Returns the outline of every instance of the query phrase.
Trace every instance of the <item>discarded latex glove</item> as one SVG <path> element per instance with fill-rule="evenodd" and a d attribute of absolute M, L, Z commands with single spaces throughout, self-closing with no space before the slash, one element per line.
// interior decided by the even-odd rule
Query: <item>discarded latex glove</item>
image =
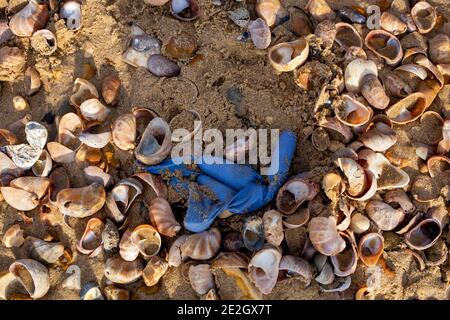
<path fill-rule="evenodd" d="M 296 146 L 296 138 L 294 133 L 290 131 L 282 131 L 271 158 L 271 166 L 278 165 L 279 169 L 274 175 L 262 176 L 249 166 L 235 163 L 207 164 L 213 162 L 206 160 L 197 165 L 198 171 L 190 169 L 183 164 L 177 164 L 172 160 L 166 160 L 159 165 L 147 167 L 149 172 L 155 174 L 175 173 L 195 180 L 197 184 L 206 188 L 193 187 L 189 188 L 189 181 L 185 181 L 174 176 L 168 181 L 178 192 L 190 192 L 187 204 L 187 211 L 184 221 L 185 228 L 192 232 L 200 232 L 206 230 L 222 212 L 228 212 L 232 214 L 242 214 L 258 210 L 270 202 L 276 195 L 279 189 L 286 180 Z"/>

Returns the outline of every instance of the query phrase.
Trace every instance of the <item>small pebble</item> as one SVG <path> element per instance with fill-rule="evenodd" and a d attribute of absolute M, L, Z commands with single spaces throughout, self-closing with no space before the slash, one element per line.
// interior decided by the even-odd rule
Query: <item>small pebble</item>
<path fill-rule="evenodd" d="M 165 46 L 165 51 L 167 55 L 173 58 L 180 59 L 185 59 L 191 57 L 198 47 L 198 45 L 196 37 L 190 33 L 186 32 L 182 32 L 180 35 L 174 36 L 170 39 L 169 43 Z"/>
<path fill-rule="evenodd" d="M 13 105 L 15 110 L 21 112 L 19 111 L 24 111 L 29 109 L 30 107 L 28 103 L 23 97 L 19 96 L 15 96 L 13 99 Z"/>

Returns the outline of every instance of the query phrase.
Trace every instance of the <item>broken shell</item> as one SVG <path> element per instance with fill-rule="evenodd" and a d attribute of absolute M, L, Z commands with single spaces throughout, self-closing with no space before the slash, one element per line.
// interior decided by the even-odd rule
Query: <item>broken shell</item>
<path fill-rule="evenodd" d="M 178 76 L 180 72 L 179 66 L 168 58 L 160 54 L 154 54 L 149 57 L 147 66 L 149 71 L 154 75 L 160 77 L 169 77 Z M 182 1 L 188 1 L 184 0 Z"/>
<path fill-rule="evenodd" d="M 157 117 L 150 121 L 143 134 L 141 140 L 136 148 L 135 153 L 136 158 L 143 163 L 149 165 L 154 165 L 159 163 L 165 159 L 170 152 L 172 147 L 171 134 L 170 127 L 164 119 Z"/>
<path fill-rule="evenodd" d="M 324 151 L 328 149 L 330 145 L 330 139 L 329 135 L 325 129 L 321 127 L 315 128 L 311 135 L 311 141 L 315 149 L 319 151 Z"/>
<path fill-rule="evenodd" d="M 160 176 L 150 174 L 150 173 L 145 172 L 142 172 L 134 174 L 134 177 L 141 179 L 144 182 L 149 186 L 150 186 L 156 195 L 158 197 L 166 199 L 167 197 L 167 187 L 163 181 Z"/>
<path fill-rule="evenodd" d="M 432 217 L 425 219 L 420 222 L 405 234 L 405 241 L 407 245 L 416 250 L 424 250 L 433 246 L 442 234 L 442 226 L 441 221 L 432 216 Z"/>
<path fill-rule="evenodd" d="M 50 184 L 49 179 L 44 177 L 33 177 L 20 177 L 15 179 L 10 182 L 10 187 L 23 190 L 31 193 L 36 195 L 38 199 L 42 199 L 46 194 Z"/>
<path fill-rule="evenodd" d="M 405 64 L 401 66 L 400 66 L 394 70 L 408 72 L 418 77 L 422 80 L 424 80 L 426 79 L 428 75 L 426 70 L 422 67 L 418 65 L 414 64 Z"/>
<path fill-rule="evenodd" d="M 402 98 L 406 97 L 412 93 L 413 91 L 409 85 L 397 74 L 394 72 L 390 72 L 385 76 L 383 77 L 385 86 L 386 89 L 389 94 L 390 95 L 398 98 Z"/>
<path fill-rule="evenodd" d="M 416 2 L 416 5 L 412 8 L 411 13 L 412 18 L 417 27 L 418 31 L 422 34 L 425 34 L 431 31 L 434 27 L 437 21 L 437 16 L 435 8 L 428 3 L 424 1 Z"/>
<path fill-rule="evenodd" d="M 97 98 L 92 98 L 94 99 L 89 99 L 83 102 L 80 106 L 80 112 L 84 119 L 85 118 L 87 121 L 92 122 L 101 123 L 105 121 L 110 112 L 110 109 L 102 104 Z"/>
<path fill-rule="evenodd" d="M 61 243 L 57 242 L 49 242 L 33 237 L 29 236 L 25 239 L 24 248 L 25 250 L 30 257 L 44 263 L 56 263 L 59 259 L 64 253 L 64 247 Z"/>
<path fill-rule="evenodd" d="M 385 30 L 396 36 L 405 33 L 407 30 L 407 25 L 399 18 L 393 14 L 387 11 L 382 13 L 380 20 L 380 26 Z"/>
<path fill-rule="evenodd" d="M 167 271 L 169 266 L 167 262 L 161 258 L 157 256 L 152 256 L 149 260 L 145 268 L 144 268 L 142 276 L 146 285 L 149 287 L 151 287 L 157 284 L 161 278 L 166 272 Z"/>
<path fill-rule="evenodd" d="M 345 84 L 347 91 L 352 92 L 359 92 L 360 88 L 363 83 L 362 81 L 364 77 L 370 74 L 375 75 L 373 76 L 378 76 L 378 70 L 376 65 L 374 61 L 361 59 L 358 58 L 349 63 L 346 68 L 345 73 Z"/>
<path fill-rule="evenodd" d="M 279 12 L 285 9 L 283 9 L 279 0 L 257 0 L 256 4 L 255 5 L 255 9 L 258 16 L 264 21 L 265 21 L 269 28 L 270 27 L 272 26 L 276 23 Z"/>
<path fill-rule="evenodd" d="M 311 242 L 315 249 L 324 255 L 329 256 L 335 255 L 341 252 L 345 249 L 346 244 L 343 238 L 339 234 L 336 227 L 336 218 L 330 216 L 328 217 L 313 217 L 308 224 L 309 240 L 310 238 Z"/>
<path fill-rule="evenodd" d="M 387 150 L 391 147 L 397 142 L 397 138 L 395 130 L 392 129 L 392 123 L 387 117 L 383 116 L 377 116 L 372 119 L 371 127 L 370 125 L 366 132 L 359 136 L 359 140 L 367 147 L 375 151 L 379 152 L 383 152 Z"/>
<path fill-rule="evenodd" d="M 28 103 L 23 97 L 19 96 L 15 96 L 13 99 L 13 106 L 16 111 L 20 112 L 25 111 L 30 109 L 30 107 Z"/>
<path fill-rule="evenodd" d="M 9 270 L 23 286 L 29 294 L 31 298 L 38 299 L 46 295 L 50 287 L 50 283 L 48 270 L 45 266 L 38 262 L 34 260 L 30 259 L 21 259 L 17 260 L 10 265 Z"/>
<path fill-rule="evenodd" d="M 214 268 L 239 268 L 246 269 L 248 268 L 248 264 L 250 260 L 247 256 L 241 253 L 235 252 L 221 252 L 213 261 L 211 265 L 213 269 Z"/>
<path fill-rule="evenodd" d="M 189 269 L 189 280 L 192 287 L 197 294 L 201 295 L 206 294 L 210 290 L 215 288 L 215 284 L 212 272 L 211 273 L 210 265 L 206 264 L 200 264 L 198 265 L 191 265 Z"/>
<path fill-rule="evenodd" d="M 368 266 L 372 266 L 376 265 L 384 249 L 384 238 L 380 234 L 376 233 L 368 233 L 363 236 L 360 240 L 358 246 L 358 253 L 361 260 L 364 264 Z"/>
<path fill-rule="evenodd" d="M 275 246 L 279 246 L 284 239 L 283 224 L 282 218 L 281 214 L 274 210 L 270 210 L 265 213 L 264 214 L 262 219 L 264 228 L 264 236 L 267 242 Z"/>
<path fill-rule="evenodd" d="M 279 271 L 285 276 L 289 278 L 294 278 L 301 277 L 304 281 L 308 287 L 311 282 L 313 275 L 313 269 L 310 264 L 306 260 L 299 257 L 294 256 L 290 255 L 286 255 L 282 257 L 279 266 Z"/>
<path fill-rule="evenodd" d="M 336 23 L 336 28 L 337 34 L 336 32 L 335 40 L 343 49 L 347 50 L 351 47 L 362 47 L 363 43 L 362 39 L 355 27 L 350 24 L 344 22 Z"/>
<path fill-rule="evenodd" d="M 62 6 L 59 13 L 59 16 L 66 21 L 66 25 L 69 30 L 74 30 L 72 31 L 78 30 L 80 29 L 82 25 L 82 21 L 81 4 L 77 1 L 65 1 Z"/>
<path fill-rule="evenodd" d="M 106 200 L 107 213 L 114 221 L 119 222 L 123 222 L 125 219 L 125 214 L 128 210 L 138 195 L 142 194 L 144 188 L 141 183 L 137 180 L 133 178 L 127 178 L 120 181 L 108 194 Z"/>
<path fill-rule="evenodd" d="M 107 219 L 103 230 L 101 235 L 103 246 L 103 248 L 108 252 L 115 252 L 119 246 L 120 239 L 120 235 L 118 230 L 116 226 L 111 220 Z"/>
<path fill-rule="evenodd" d="M 221 239 L 221 235 L 219 230 L 215 228 L 210 229 L 199 233 L 193 234 L 188 237 L 181 246 L 181 253 L 182 257 L 189 257 L 196 260 L 206 260 L 210 259 L 215 256 L 218 252 L 220 248 Z"/>
<path fill-rule="evenodd" d="M 3 236 L 2 241 L 3 244 L 6 248 L 19 247 L 24 243 L 24 232 L 21 228 L 19 224 L 15 224 L 13 225 L 7 229 Z"/>
<path fill-rule="evenodd" d="M 104 298 L 100 289 L 96 283 L 92 282 L 89 282 L 81 289 L 80 294 L 80 299 L 83 300 L 104 300 Z"/>
<path fill-rule="evenodd" d="M 39 204 L 39 200 L 35 194 L 27 191 L 18 189 L 11 187 L 0 187 L 0 191 L 3 197 L 8 204 L 14 208 L 18 210 L 25 211 L 29 211 L 35 209 Z"/>
<path fill-rule="evenodd" d="M 276 200 L 276 204 L 278 209 L 282 214 L 289 215 L 295 212 L 297 209 L 303 202 L 312 200 L 316 196 L 317 192 L 317 187 L 312 183 L 306 180 L 302 179 L 298 177 L 294 177 L 284 184 L 278 192 Z"/>
<path fill-rule="evenodd" d="M 372 200 L 367 203 L 365 210 L 371 219 L 381 230 L 385 231 L 389 231 L 395 229 L 401 222 L 404 218 L 404 213 L 402 209 L 396 209 L 385 203 L 381 201 L 376 200 Z"/>
<path fill-rule="evenodd" d="M 346 188 L 341 176 L 335 173 L 331 172 L 332 173 L 327 173 L 324 177 L 322 181 L 322 187 L 324 191 L 327 196 L 331 201 L 335 202 L 339 199 L 340 195 L 344 192 Z"/>
<path fill-rule="evenodd" d="M 319 22 L 326 20 L 334 20 L 335 15 L 334 12 L 329 6 L 326 1 L 327 0 L 310 0 L 305 7 L 315 20 Z"/>
<path fill-rule="evenodd" d="M 136 133 L 136 120 L 135 116 L 131 113 L 127 113 L 121 115 L 116 119 L 112 125 L 112 139 L 115 145 L 120 149 L 126 151 L 134 149 L 135 145 Z"/>
<path fill-rule="evenodd" d="M 145 33 L 141 28 L 134 24 L 131 27 L 131 33 L 132 37 L 131 41 L 131 45 L 123 55 L 122 58 L 123 61 L 135 67 L 141 67 L 147 69 L 148 67 L 148 60 L 151 55 L 157 54 L 161 54 L 161 42 L 156 38 Z"/>
<path fill-rule="evenodd" d="M 170 204 L 164 198 L 156 197 L 151 203 L 149 209 L 149 213 L 150 219 L 153 225 L 155 225 L 159 233 L 169 237 L 173 237 L 181 230 L 181 226 L 176 220 L 172 211 Z"/>
<path fill-rule="evenodd" d="M 42 30 L 37 31 L 32 35 L 31 40 L 31 45 L 35 51 L 45 56 L 49 56 L 53 54 L 57 49 L 57 41 L 55 36 L 50 30 L 44 29 Z"/>
<path fill-rule="evenodd" d="M 372 74 L 368 74 L 362 79 L 361 92 L 364 98 L 368 101 L 370 105 L 378 109 L 383 110 L 389 106 L 390 100 L 385 91 L 383 86 L 380 81 L 376 76 Z"/>
<path fill-rule="evenodd" d="M 134 261 L 139 255 L 139 249 L 132 243 L 131 238 L 132 233 L 130 230 L 126 230 L 123 234 L 121 239 L 119 243 L 119 249 L 120 247 L 119 253 L 122 258 L 127 261 Z"/>
<path fill-rule="evenodd" d="M 405 124 L 416 120 L 423 114 L 426 109 L 427 100 L 424 94 L 419 92 L 414 92 L 416 93 L 411 94 L 390 107 L 386 110 L 386 114 L 393 123 L 400 124 Z"/>
<path fill-rule="evenodd" d="M 105 77 L 102 82 L 102 91 L 101 89 L 102 96 L 106 104 L 114 106 L 115 105 L 116 105 L 119 99 L 121 82 L 119 78 L 117 76 L 111 75 L 106 77 Z"/>
<path fill-rule="evenodd" d="M 369 49 L 378 56 L 384 59 L 388 65 L 395 65 L 402 60 L 403 56 L 403 50 L 399 40 L 393 35 L 388 32 L 381 30 L 371 30 L 367 35 L 365 39 L 365 43 L 368 49 Z"/>
<path fill-rule="evenodd" d="M 196 19 L 200 16 L 200 7 L 197 0 L 171 0 L 170 5 L 170 12 L 178 19 L 184 21 L 192 21 Z"/>
<path fill-rule="evenodd" d="M 435 65 L 444 64 L 450 64 L 450 40 L 449 36 L 441 33 L 429 40 L 429 55 L 430 59 Z"/>
<path fill-rule="evenodd" d="M 85 128 L 84 124 L 81 119 L 77 114 L 73 113 L 67 113 L 60 119 L 58 127 L 58 142 L 68 148 L 74 151 L 80 147 L 81 143 L 78 138 L 78 136 Z"/>
<path fill-rule="evenodd" d="M 190 237 L 186 234 L 184 234 L 176 239 L 173 243 L 169 250 L 168 257 L 168 262 L 169 266 L 177 267 L 181 265 L 181 263 L 188 257 L 182 257 L 181 251 L 181 247 L 186 240 Z"/>
<path fill-rule="evenodd" d="M 25 89 L 26 95 L 30 96 L 37 92 L 40 89 L 41 85 L 40 75 L 37 70 L 33 67 L 29 66 L 26 70 L 25 75 L 24 85 L 25 83 Z"/>
<path fill-rule="evenodd" d="M 96 88 L 92 83 L 87 80 L 81 78 L 77 78 L 74 82 L 74 85 L 71 97 L 70 98 L 70 103 L 74 106 L 78 108 L 80 107 L 82 103 L 90 99 L 97 98 L 98 100 L 99 96 L 98 92 Z"/>
<path fill-rule="evenodd" d="M 376 191 L 376 181 L 374 176 L 369 173 L 359 164 L 355 160 L 348 158 L 338 158 L 337 161 L 340 168 L 343 172 L 347 178 L 349 184 L 346 190 L 347 195 L 354 198 L 357 197 L 358 199 L 371 197 Z M 375 191 L 374 188 L 374 183 L 375 185 Z"/>
<path fill-rule="evenodd" d="M 52 172 L 49 177 L 51 187 L 51 191 L 49 196 L 49 200 L 51 204 L 52 203 L 56 205 L 57 197 L 60 191 L 61 191 L 70 187 L 70 183 L 68 174 L 66 169 L 62 166 L 57 166 Z"/>
<path fill-rule="evenodd" d="M 20 37 L 27 37 L 31 36 L 34 32 L 45 27 L 49 19 L 49 11 L 47 6 L 45 3 L 41 3 L 37 0 L 30 0 L 26 6 L 12 17 L 9 23 L 10 28 L 12 33 Z"/>
<path fill-rule="evenodd" d="M 347 125 L 351 127 L 357 127 L 366 124 L 370 119 L 373 113 L 372 113 L 371 109 L 360 102 L 350 95 L 345 94 L 341 96 L 343 101 L 340 106 L 335 107 L 334 111 L 338 120 Z"/>
<path fill-rule="evenodd" d="M 25 126 L 26 139 L 29 144 L 34 147 L 42 149 L 45 147 L 47 141 L 48 135 L 47 129 L 43 125 L 39 123 L 34 121 L 29 121 Z"/>
<path fill-rule="evenodd" d="M 281 72 L 288 72 L 292 71 L 303 64 L 307 59 L 309 55 L 309 46 L 305 39 L 302 38 L 291 42 L 280 43 L 270 48 L 268 53 L 269 61 L 273 67 L 277 70 Z"/>
<path fill-rule="evenodd" d="M 112 285 L 111 285 L 104 287 L 104 290 L 103 290 L 107 300 L 111 300 L 115 301 L 120 300 L 130 300 L 130 293 L 127 289 L 118 288 Z"/>
<path fill-rule="evenodd" d="M 445 154 L 449 152 L 450 150 L 450 120 L 446 120 L 443 125 L 442 130 L 442 135 L 443 139 L 439 142 L 438 147 L 438 154 Z"/>
<path fill-rule="evenodd" d="M 292 30 L 295 35 L 299 37 L 308 35 L 312 33 L 312 23 L 306 12 L 305 12 L 301 9 L 299 7 L 293 6 L 288 8 L 288 9 L 290 16 L 290 23 L 291 21 Z"/>
<path fill-rule="evenodd" d="M 78 265 L 71 265 L 66 269 L 66 274 L 70 274 L 69 275 L 62 283 L 62 287 L 66 289 L 79 291 L 81 288 L 81 271 Z"/>
<path fill-rule="evenodd" d="M 136 246 L 144 258 L 148 258 L 157 255 L 161 247 L 161 238 L 159 234 L 155 228 L 148 224 L 144 224 L 135 228 L 131 234 L 130 238 L 132 243 Z"/>
<path fill-rule="evenodd" d="M 250 34 L 252 41 L 256 48 L 260 49 L 264 49 L 268 48 L 271 42 L 271 32 L 269 27 L 263 19 L 259 18 L 250 22 L 248 25 L 248 30 Z"/>
<path fill-rule="evenodd" d="M 255 254 L 250 261 L 248 267 L 249 276 L 252 281 L 259 290 L 264 294 L 270 294 L 272 290 L 276 285 L 279 271 L 279 267 L 282 256 L 280 252 L 277 248 L 270 245 L 266 245 L 266 246 Z"/>
<path fill-rule="evenodd" d="M 17 145 L 10 145 L 3 147 L 3 148 L 6 153 L 11 159 L 15 164 L 19 168 L 27 170 L 31 168 L 35 163 L 39 159 L 42 152 L 42 149 L 25 144 L 19 144 Z"/>
<path fill-rule="evenodd" d="M 335 279 L 335 277 L 332 265 L 328 262 L 325 262 L 319 274 L 314 280 L 321 284 L 326 285 L 333 283 Z"/>
<path fill-rule="evenodd" d="M 412 213 L 414 212 L 416 208 L 414 204 L 412 203 L 407 194 L 403 189 L 393 189 L 395 190 L 390 190 L 385 193 L 383 197 L 385 202 L 390 205 L 396 207 L 400 206 L 406 214 L 407 213 Z"/>
<path fill-rule="evenodd" d="M 80 240 L 78 241 L 77 246 L 78 251 L 83 254 L 90 255 L 90 257 L 94 257 L 101 251 L 102 247 L 102 232 L 104 231 L 105 225 L 100 219 L 96 218 L 91 218 L 87 223 L 83 234 Z"/>
<path fill-rule="evenodd" d="M 9 81 L 14 82 L 23 77 L 23 73 L 25 69 L 26 65 L 26 56 L 25 52 L 18 48 L 14 47 L 3 46 L 0 50 L 0 81 Z"/>
<path fill-rule="evenodd" d="M 61 213 L 72 217 L 83 218 L 94 214 L 103 208 L 106 198 L 106 194 L 103 186 L 97 183 L 94 183 L 88 186 L 80 188 L 70 188 L 62 190 L 57 194 L 56 203 Z"/>
<path fill-rule="evenodd" d="M 96 166 L 89 166 L 85 168 L 84 167 L 83 171 L 85 175 L 86 181 L 88 184 L 97 183 L 101 184 L 106 188 L 107 188 L 113 184 L 113 180 L 111 176 L 98 167 Z"/>
<path fill-rule="evenodd" d="M 352 216 L 351 221 L 350 227 L 353 232 L 357 234 L 361 234 L 365 232 L 369 229 L 370 225 L 370 220 L 364 215 L 360 213 L 357 213 Z"/>
<path fill-rule="evenodd" d="M 338 276 L 343 277 L 353 274 L 356 270 L 358 259 L 358 254 L 355 241 L 353 234 L 345 232 L 341 232 L 340 234 L 345 241 L 346 245 L 345 249 L 341 252 L 335 255 L 330 257 L 334 270 L 334 274 Z"/>
<path fill-rule="evenodd" d="M 124 260 L 119 256 L 115 256 L 117 257 L 108 258 L 105 263 L 105 275 L 107 279 L 115 283 L 122 284 L 126 284 L 134 282 L 142 276 L 144 265 L 141 259 L 137 259 L 133 261 L 128 261 Z"/>
<path fill-rule="evenodd" d="M 47 148 L 48 152 L 53 160 L 58 163 L 71 163 L 75 161 L 76 152 L 61 144 L 57 142 L 50 142 L 47 144 Z"/>
<path fill-rule="evenodd" d="M 350 128 L 334 117 L 327 117 L 327 118 L 320 120 L 318 124 L 321 128 L 322 127 L 329 130 L 326 131 L 337 140 L 341 141 L 344 143 L 348 143 L 352 140 L 353 136 L 353 133 Z"/>
<path fill-rule="evenodd" d="M 104 147 L 110 142 L 111 138 L 111 132 L 107 131 L 102 133 L 98 133 L 82 132 L 78 137 L 81 142 L 92 148 L 95 148 L 100 149 Z"/>
<path fill-rule="evenodd" d="M 314 33 L 316 37 L 321 39 L 325 47 L 326 48 L 330 48 L 333 46 L 335 38 L 337 32 L 335 27 L 335 23 L 332 23 L 334 22 L 328 20 L 324 20 L 318 24 L 314 32 Z"/>

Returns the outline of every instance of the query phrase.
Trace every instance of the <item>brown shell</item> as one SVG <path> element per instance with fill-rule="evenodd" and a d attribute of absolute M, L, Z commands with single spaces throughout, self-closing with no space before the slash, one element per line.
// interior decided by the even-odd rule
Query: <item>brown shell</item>
<path fill-rule="evenodd" d="M 335 255 L 341 252 L 345 249 L 346 244 L 343 238 L 339 234 L 336 227 L 336 218 L 332 216 L 327 217 L 313 217 L 308 224 L 309 240 L 310 238 L 311 242 L 315 249 L 324 255 L 329 256 Z"/>
<path fill-rule="evenodd" d="M 177 221 L 173 213 L 170 205 L 168 201 L 162 198 L 156 197 L 151 203 L 149 209 L 149 213 L 150 219 L 152 223 L 157 229 L 159 233 L 169 237 L 174 237 L 181 229 L 181 225 Z"/>
<path fill-rule="evenodd" d="M 191 258 L 197 260 L 207 260 L 215 256 L 218 252 L 220 248 L 221 239 L 221 235 L 219 230 L 215 228 L 210 229 L 199 233 L 190 235 L 184 242 L 181 246 L 181 252 L 182 256 Z"/>
<path fill-rule="evenodd" d="M 107 279 L 115 283 L 122 284 L 126 284 L 134 282 L 142 276 L 144 265 L 141 259 L 137 259 L 133 261 L 127 261 L 123 260 L 120 256 L 115 256 L 117 257 L 107 258 L 105 265 L 105 275 Z"/>
<path fill-rule="evenodd" d="M 368 266 L 372 266 L 376 265 L 384 249 L 384 238 L 380 234 L 376 233 L 368 233 L 363 236 L 360 240 L 358 246 L 358 253 L 361 260 L 364 264 Z"/>
<path fill-rule="evenodd" d="M 61 213 L 69 216 L 81 218 L 90 216 L 102 209 L 106 199 L 106 194 L 103 186 L 96 183 L 94 183 L 88 186 L 80 188 L 71 188 L 62 190 L 57 194 L 56 203 Z"/>

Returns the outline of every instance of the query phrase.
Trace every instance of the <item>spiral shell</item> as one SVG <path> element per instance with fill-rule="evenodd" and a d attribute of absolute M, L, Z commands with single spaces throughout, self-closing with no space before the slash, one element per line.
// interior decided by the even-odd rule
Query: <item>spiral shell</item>
<path fill-rule="evenodd" d="M 181 246 L 181 252 L 182 256 L 191 258 L 197 260 L 207 260 L 215 256 L 218 252 L 220 248 L 221 239 L 221 235 L 219 230 L 215 228 L 210 229 L 199 233 L 190 235 L 184 242 Z"/>
<path fill-rule="evenodd" d="M 155 225 L 159 233 L 169 237 L 173 237 L 181 230 L 181 226 L 176 220 L 173 214 L 170 204 L 165 199 L 158 197 L 152 201 L 150 205 L 149 210 L 150 219 L 153 225 Z"/>

